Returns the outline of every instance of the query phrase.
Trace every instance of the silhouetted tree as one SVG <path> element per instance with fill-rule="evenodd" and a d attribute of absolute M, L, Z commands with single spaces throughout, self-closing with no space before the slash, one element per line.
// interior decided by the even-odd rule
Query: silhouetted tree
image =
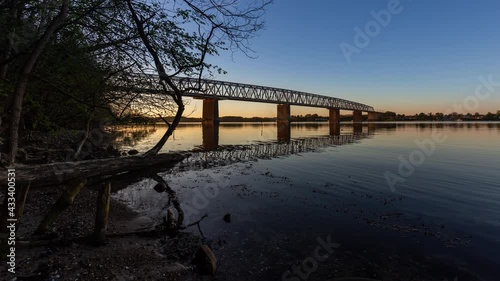
<path fill-rule="evenodd" d="M 12 92 L 9 96 L 5 105 L 5 111 L 9 122 L 6 155 L 7 153 L 7 164 L 14 164 L 18 148 L 20 122 L 23 104 L 31 75 L 40 56 L 56 31 L 66 19 L 68 12 L 69 4 L 69 0 L 61 0 L 59 11 L 46 22 L 42 15 L 38 21 L 38 28 L 42 31 L 37 39 L 28 50 L 25 61 L 20 66 L 14 88 Z M 0 67 L 2 70 L 2 78 L 4 78 L 7 71 L 8 65 L 7 61 L 10 57 L 12 50 L 15 46 L 14 43 L 8 43 L 6 49 L 6 53 L 3 57 L 3 61 Z M 10 1 L 11 6 L 9 9 L 14 10 L 14 18 L 18 20 L 23 12 L 18 10 L 30 8 L 25 2 L 20 5 L 14 1 Z M 11 37 L 9 42 L 12 41 L 12 34 L 10 34 Z M 44 9 L 43 14 L 48 13 Z"/>
<path fill-rule="evenodd" d="M 490 121 L 496 120 L 496 115 L 490 112 L 488 112 L 483 118 L 483 120 Z"/>
<path fill-rule="evenodd" d="M 126 2 L 134 25 L 138 32 L 144 48 L 147 52 L 141 53 L 141 59 L 146 58 L 144 63 L 152 61 L 152 67 L 159 76 L 159 84 L 163 90 L 163 95 L 171 97 L 177 107 L 173 123 L 167 123 L 168 129 L 156 145 L 148 151 L 145 155 L 154 155 L 158 153 L 176 128 L 180 121 L 184 111 L 183 94 L 188 91 L 203 91 L 200 81 L 203 77 L 205 69 L 215 68 L 206 62 L 207 55 L 217 55 L 220 50 L 240 51 L 250 56 L 251 50 L 247 42 L 264 26 L 261 18 L 266 7 L 271 1 L 253 2 L 249 4 L 245 1 L 231 0 L 216 0 L 212 1 L 192 0 L 182 0 L 183 5 L 179 7 L 175 1 L 171 3 L 173 7 L 165 7 L 161 2 L 149 1 L 137 1 L 127 0 Z M 179 75 L 195 76 L 199 79 L 198 87 L 192 88 L 181 88 L 174 82 L 172 78 Z M 189 30 L 188 25 L 193 25 L 195 30 Z M 221 73 L 221 68 L 214 67 Z"/>
<path fill-rule="evenodd" d="M 173 77 L 188 76 L 200 79 L 218 73 L 226 73 L 219 67 L 206 62 L 207 56 L 216 56 L 222 51 L 240 51 L 249 56 L 253 54 L 248 43 L 264 25 L 262 16 L 265 8 L 272 0 L 247 2 L 238 0 L 216 0 L 212 1 L 192 0 L 175 1 L 143 0 L 116 1 L 112 0 L 50 0 L 41 2 L 12 0 L 0 3 L 0 44 L 1 50 L 0 63 L 1 73 L 0 95 L 7 97 L 2 115 L 2 126 L 8 128 L 8 146 L 4 148 L 10 164 L 14 163 L 17 150 L 22 113 L 26 113 L 27 119 L 32 127 L 55 126 L 72 123 L 72 118 L 88 128 L 89 120 L 100 117 L 106 112 L 118 118 L 138 112 L 145 115 L 176 114 L 165 135 L 147 154 L 156 154 L 174 131 L 184 111 L 183 93 L 187 91 L 203 91 L 200 86 L 192 88 L 181 88 L 174 82 Z M 146 83 L 158 85 L 159 92 L 146 93 L 138 89 Z M 142 75 L 155 73 L 159 76 Z M 58 107 L 46 106 L 51 103 Z"/>

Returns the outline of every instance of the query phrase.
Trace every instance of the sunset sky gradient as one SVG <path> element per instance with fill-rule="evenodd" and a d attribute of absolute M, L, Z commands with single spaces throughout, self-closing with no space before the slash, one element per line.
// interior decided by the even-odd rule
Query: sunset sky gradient
<path fill-rule="evenodd" d="M 467 0 L 445 1 L 419 0 L 400 0 L 401 13 L 393 14 L 387 27 L 381 27 L 379 34 L 371 38 L 368 46 L 360 49 L 360 53 L 351 55 L 352 60 L 349 64 L 339 46 L 343 42 L 354 45 L 355 27 L 364 30 L 367 23 L 374 20 L 371 11 L 377 12 L 387 9 L 389 2 L 397 0 L 339 0 L 335 1 L 325 0 L 306 1 L 294 0 L 277 0 L 269 8 L 266 15 L 267 27 L 250 43 L 258 58 L 252 59 L 240 54 L 223 53 L 218 57 L 208 60 L 228 71 L 227 75 L 217 75 L 214 79 L 291 89 L 347 99 L 371 105 L 378 109 L 394 111 L 398 113 L 411 114 L 419 112 L 445 112 L 474 93 L 479 82 L 478 77 L 492 75 L 494 81 L 500 84 L 500 0 Z M 254 116 L 271 117 L 276 115 L 276 105 L 269 104 L 227 101 L 220 101 L 220 116 L 235 115 L 249 117 Z M 500 110 L 500 85 L 488 100 L 481 101 L 476 111 L 483 112 Z M 292 115 L 313 113 L 327 116 L 327 110 L 315 108 L 292 107 Z M 193 99 L 186 112 L 196 109 L 191 117 L 201 117 L 201 101 Z"/>

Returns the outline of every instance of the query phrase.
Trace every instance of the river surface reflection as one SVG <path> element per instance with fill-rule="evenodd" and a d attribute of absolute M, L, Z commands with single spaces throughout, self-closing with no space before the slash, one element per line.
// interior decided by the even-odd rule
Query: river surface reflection
<path fill-rule="evenodd" d="M 364 277 L 389 276 L 388 270 L 431 272 L 429 276 L 454 280 L 456 272 L 447 270 L 448 266 L 472 273 L 486 280 L 498 280 L 500 264 L 500 123 L 468 123 L 380 123 L 354 127 L 349 124 L 342 124 L 334 130 L 326 123 L 298 123 L 292 125 L 290 140 L 279 141 L 275 123 L 221 124 L 211 143 L 204 135 L 201 124 L 181 124 L 163 151 L 191 151 L 191 157 L 173 170 L 160 174 L 177 193 L 186 214 L 186 223 L 198 220 L 204 213 L 209 215 L 200 225 L 219 258 L 219 280 L 280 280 L 285 272 L 309 256 L 318 244 L 318 239 L 330 235 L 332 240 L 342 245 L 336 257 L 320 263 L 308 280 L 326 280 L 353 272 Z M 152 179 L 143 179 L 114 194 L 153 222 L 162 221 L 167 200 L 152 189 L 155 183 Z M 166 129 L 162 126 L 150 127 L 118 128 L 122 133 L 121 149 L 136 149 L 143 152 L 154 145 Z M 222 219 L 225 214 L 231 214 L 231 224 Z M 433 141 L 434 134 L 439 134 L 444 141 Z M 416 280 L 411 278 L 400 275 L 401 280 Z M 387 175 L 392 175 L 392 185 L 388 183 Z"/>

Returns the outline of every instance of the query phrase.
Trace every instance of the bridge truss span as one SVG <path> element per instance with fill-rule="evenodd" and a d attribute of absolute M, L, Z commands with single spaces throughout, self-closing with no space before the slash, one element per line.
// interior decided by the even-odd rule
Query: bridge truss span
<path fill-rule="evenodd" d="M 202 91 L 190 91 L 184 95 L 197 98 L 207 98 L 235 100 L 280 104 L 327 108 L 333 108 L 347 110 L 356 110 L 368 112 L 374 111 L 373 107 L 363 104 L 338 98 L 285 89 L 231 82 L 213 80 L 205 79 L 201 79 L 201 87 Z M 197 88 L 199 80 L 190 78 L 180 78 L 174 81 L 182 88 Z"/>

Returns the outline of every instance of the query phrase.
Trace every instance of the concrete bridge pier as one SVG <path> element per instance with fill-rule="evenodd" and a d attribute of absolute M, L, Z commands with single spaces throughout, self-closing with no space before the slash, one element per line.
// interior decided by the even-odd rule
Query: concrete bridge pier
<path fill-rule="evenodd" d="M 338 109 L 330 108 L 329 111 L 329 123 L 331 124 L 333 123 L 338 124 L 340 121 L 340 110 Z"/>
<path fill-rule="evenodd" d="M 219 120 L 218 99 L 204 99 L 203 102 L 202 130 L 203 146 L 205 150 L 213 150 L 217 149 L 218 145 L 219 137 Z"/>
<path fill-rule="evenodd" d="M 333 136 L 340 135 L 340 110 L 338 109 L 333 108 L 329 108 L 329 127 L 330 135 Z"/>
<path fill-rule="evenodd" d="M 368 112 L 368 120 L 369 122 L 373 122 L 378 120 L 380 118 L 378 113 L 374 112 Z"/>
<path fill-rule="evenodd" d="M 361 123 L 362 121 L 362 111 L 358 110 L 354 110 L 353 113 L 353 123 Z"/>
<path fill-rule="evenodd" d="M 202 119 L 203 123 L 219 123 L 219 113 L 218 100 L 216 99 L 204 99 L 203 102 L 203 106 Z"/>
<path fill-rule="evenodd" d="M 278 104 L 277 107 L 277 132 L 278 136 L 277 137 L 279 142 L 289 142 L 291 138 L 291 129 L 290 125 L 291 121 L 290 110 L 290 105 L 286 104 Z"/>

